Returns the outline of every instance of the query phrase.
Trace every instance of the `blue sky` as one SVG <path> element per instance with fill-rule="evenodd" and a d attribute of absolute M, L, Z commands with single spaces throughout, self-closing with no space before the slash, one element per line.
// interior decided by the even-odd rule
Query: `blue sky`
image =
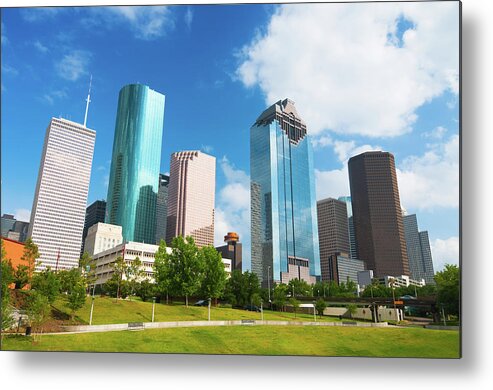
<path fill-rule="evenodd" d="M 417 214 L 420 229 L 429 231 L 436 270 L 446 262 L 458 263 L 459 210 L 458 183 L 458 3 L 403 4 L 245 5 L 224 6 L 116 7 L 2 9 L 2 213 L 14 213 L 21 219 L 28 218 L 32 204 L 45 130 L 52 116 L 61 116 L 79 122 L 83 121 L 89 77 L 93 76 L 92 100 L 87 124 L 97 132 L 88 204 L 106 197 L 118 95 L 121 86 L 139 81 L 166 95 L 161 171 L 168 172 L 170 153 L 181 150 L 200 149 L 217 157 L 216 210 L 216 242 L 229 230 L 238 231 L 249 253 L 249 128 L 265 107 L 286 96 L 294 100 L 313 138 L 318 199 L 348 195 L 347 159 L 355 154 L 372 149 L 387 150 L 395 154 L 402 205 L 408 212 Z"/>

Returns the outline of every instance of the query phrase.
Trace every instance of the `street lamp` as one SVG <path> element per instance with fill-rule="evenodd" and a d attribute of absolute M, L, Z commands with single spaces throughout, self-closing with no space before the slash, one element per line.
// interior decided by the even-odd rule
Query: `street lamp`
<path fill-rule="evenodd" d="M 313 301 L 313 308 L 314 320 L 316 323 L 316 303 L 317 302 Z"/>
<path fill-rule="evenodd" d="M 270 272 L 271 266 L 268 266 L 268 297 L 270 303 L 271 301 L 270 284 Z"/>
<path fill-rule="evenodd" d="M 208 298 L 208 321 L 210 321 L 210 317 L 211 303 L 211 298 Z"/>
<path fill-rule="evenodd" d="M 155 314 L 155 307 L 156 297 L 151 298 L 153 299 L 152 314 L 152 322 L 154 322 Z"/>
<path fill-rule="evenodd" d="M 261 313 L 261 318 L 262 322 L 264 320 L 263 309 L 263 300 L 261 300 L 261 309 L 260 307 Z"/>
<path fill-rule="evenodd" d="M 391 286 L 392 290 L 393 303 L 394 311 L 394 315 L 396 316 L 396 320 L 398 323 L 398 318 L 396 309 L 395 298 L 395 289 L 394 291 L 395 282 L 397 282 L 393 278 L 389 280 L 389 285 Z"/>
<path fill-rule="evenodd" d="M 92 325 L 93 312 L 95 297 L 95 290 L 96 284 L 94 284 L 92 298 L 91 309 L 90 314 L 89 325 Z"/>

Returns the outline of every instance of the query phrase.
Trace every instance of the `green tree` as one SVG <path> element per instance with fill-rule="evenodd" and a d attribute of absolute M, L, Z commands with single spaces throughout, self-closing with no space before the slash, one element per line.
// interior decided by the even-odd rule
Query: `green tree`
<path fill-rule="evenodd" d="M 243 273 L 238 270 L 234 270 L 231 274 L 230 278 L 227 281 L 224 294 L 225 298 L 234 306 L 243 306 L 251 303 L 252 294 L 260 293 L 260 284 L 257 275 L 249 271 Z"/>
<path fill-rule="evenodd" d="M 353 304 L 348 304 L 346 307 L 350 317 L 352 319 L 354 314 L 356 313 L 357 309 L 357 305 Z"/>
<path fill-rule="evenodd" d="M 311 296 L 312 294 L 312 289 L 310 285 L 304 280 L 296 279 L 291 279 L 288 284 L 289 290 L 291 293 L 293 297 L 302 296 Z M 294 291 L 294 296 L 293 294 Z"/>
<path fill-rule="evenodd" d="M 62 270 L 55 274 L 59 280 L 60 284 L 60 292 L 68 294 L 71 290 L 73 286 L 80 282 L 81 278 L 81 270 L 78 268 L 73 268 L 69 270 Z"/>
<path fill-rule="evenodd" d="M 114 271 L 114 275 L 116 275 L 117 285 L 116 299 L 120 298 L 120 290 L 123 278 L 123 276 L 127 274 L 128 270 L 128 266 L 122 256 L 118 256 L 114 263 L 111 265 Z"/>
<path fill-rule="evenodd" d="M 295 298 L 291 297 L 289 301 L 291 305 L 293 308 L 293 310 L 295 318 L 296 318 L 297 314 L 297 310 L 299 309 L 300 305 L 300 301 L 299 301 Z"/>
<path fill-rule="evenodd" d="M 283 311 L 287 300 L 288 289 L 289 287 L 285 284 L 280 283 L 276 285 L 273 291 L 273 303 L 276 307 L 277 310 Z"/>
<path fill-rule="evenodd" d="M 213 246 L 205 246 L 199 250 L 200 261 L 203 266 L 203 273 L 200 291 L 204 298 L 210 298 L 215 300 L 215 305 L 217 305 L 217 300 L 224 292 L 227 279 L 227 274 L 225 270 L 221 255 Z"/>
<path fill-rule="evenodd" d="M 259 307 L 262 305 L 262 299 L 259 293 L 253 293 L 251 297 L 251 305 L 253 305 Z"/>
<path fill-rule="evenodd" d="M 29 283 L 30 278 L 29 273 L 30 275 L 29 267 L 25 265 L 20 264 L 14 272 L 14 277 L 15 289 L 21 289 Z"/>
<path fill-rule="evenodd" d="M 144 302 L 153 297 L 156 296 L 157 288 L 156 284 L 152 283 L 147 279 L 145 279 L 139 283 L 137 290 L 137 294 Z"/>
<path fill-rule="evenodd" d="M 117 293 L 120 298 L 124 299 L 130 294 L 130 289 L 127 280 L 121 280 L 118 274 L 114 273 L 109 280 L 106 281 L 102 286 L 102 291 L 111 297 L 117 298 Z"/>
<path fill-rule="evenodd" d="M 34 290 L 31 290 L 28 295 L 26 312 L 28 316 L 30 323 L 34 330 L 40 331 L 42 325 L 46 320 L 50 312 L 50 306 L 47 298 L 39 292 Z M 34 335 L 33 342 L 36 338 Z"/>
<path fill-rule="evenodd" d="M 436 273 L 434 278 L 436 283 L 437 293 L 437 303 L 441 306 L 442 304 L 446 314 L 459 315 L 460 313 L 460 271 L 457 265 L 446 264 L 443 270 Z"/>
<path fill-rule="evenodd" d="M 28 271 L 29 282 L 36 267 L 36 261 L 40 256 L 37 245 L 33 242 L 31 238 L 28 238 L 25 243 L 24 246 L 23 256 L 20 258 L 27 263 Z"/>
<path fill-rule="evenodd" d="M 75 312 L 79 309 L 83 307 L 86 301 L 86 286 L 80 280 L 77 284 L 72 287 L 67 297 L 67 306 L 71 311 L 71 320 L 73 321 L 75 316 Z"/>
<path fill-rule="evenodd" d="M 324 311 L 327 306 L 325 302 L 322 298 L 320 298 L 316 301 L 315 306 L 315 308 L 319 316 L 322 316 Z"/>
<path fill-rule="evenodd" d="M 11 261 L 7 257 L 6 252 L 4 248 L 3 239 L 0 244 L 1 246 L 0 279 L 1 284 L 0 297 L 0 306 L 1 330 L 5 330 L 10 328 L 13 324 L 12 311 L 10 305 L 10 295 L 9 286 L 14 280 L 14 271 L 12 267 Z"/>
<path fill-rule="evenodd" d="M 313 285 L 313 296 L 316 297 L 327 297 L 330 291 L 329 285 L 327 282 L 319 281 Z"/>
<path fill-rule="evenodd" d="M 167 250 L 166 244 L 164 240 L 161 240 L 159 247 L 155 255 L 154 268 L 154 275 L 156 286 L 157 293 L 161 296 L 166 295 L 166 303 L 168 303 L 168 299 L 170 291 L 171 283 L 171 270 L 169 265 L 170 259 Z"/>
<path fill-rule="evenodd" d="M 47 298 L 49 303 L 53 304 L 60 293 L 61 285 L 60 281 L 56 274 L 48 267 L 47 269 L 34 275 L 32 279 L 31 288 L 39 292 Z"/>
<path fill-rule="evenodd" d="M 139 285 L 142 280 L 146 274 L 144 269 L 143 264 L 138 255 L 131 263 L 128 267 L 126 271 L 126 276 L 130 290 L 130 296 L 135 295 L 137 291 Z"/>
<path fill-rule="evenodd" d="M 89 254 L 88 252 L 84 252 L 79 261 L 79 267 L 81 275 L 84 277 L 87 288 L 94 285 L 97 279 L 96 274 L 96 263 Z"/>
<path fill-rule="evenodd" d="M 180 236 L 174 238 L 171 245 L 172 249 L 171 253 L 167 255 L 169 260 L 168 264 L 170 280 L 170 289 L 179 296 L 184 296 L 187 308 L 188 306 L 188 297 L 198 292 L 202 280 L 203 266 L 199 252 L 192 236 L 187 236 L 185 239 Z"/>

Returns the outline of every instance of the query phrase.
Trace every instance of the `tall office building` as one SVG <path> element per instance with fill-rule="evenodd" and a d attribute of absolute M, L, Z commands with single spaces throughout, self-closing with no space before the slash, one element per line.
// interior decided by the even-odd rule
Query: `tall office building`
<path fill-rule="evenodd" d="M 168 196 L 169 176 L 164 174 L 159 174 L 159 184 L 157 197 L 156 212 L 156 244 L 159 245 L 161 240 L 166 240 L 167 209 Z"/>
<path fill-rule="evenodd" d="M 275 103 L 261 114 L 251 128 L 250 133 L 251 203 L 251 242 L 252 270 L 266 287 L 268 281 L 287 282 L 293 278 L 304 279 L 311 284 L 320 273 L 320 261 L 316 209 L 313 154 L 305 123 L 298 114 L 293 102 L 289 98 Z"/>
<path fill-rule="evenodd" d="M 168 193 L 167 224 L 166 231 L 166 241 L 169 245 L 175 236 L 192 236 L 199 247 L 213 245 L 214 241 L 214 215 L 216 158 L 199 151 L 183 151 L 171 154 L 170 171 L 170 179 Z"/>
<path fill-rule="evenodd" d="M 348 163 L 352 206 L 358 255 L 361 260 L 365 261 L 367 268 L 373 270 L 376 277 L 387 275 L 409 275 L 409 269 L 400 202 L 395 166 L 394 157 L 391 153 L 378 151 L 362 153 L 349 159 Z"/>
<path fill-rule="evenodd" d="M 104 222 L 105 218 L 106 205 L 106 201 L 102 200 L 97 200 L 87 207 L 86 210 L 85 220 L 83 234 L 82 238 L 81 257 L 85 249 L 85 242 L 88 232 L 89 228 L 99 222 Z"/>
<path fill-rule="evenodd" d="M 161 158 L 165 96 L 151 89 L 147 86 L 138 84 L 132 84 L 124 87 L 120 90 L 119 97 L 107 201 L 105 222 L 114 225 L 122 226 L 123 240 L 154 244 L 156 240 L 156 206 L 159 182 L 158 182 Z"/>
<path fill-rule="evenodd" d="M 409 263 L 410 275 L 412 279 L 417 280 L 425 279 L 426 284 L 434 284 L 434 272 L 428 233 L 427 231 L 419 232 L 418 229 L 416 214 L 403 216 L 403 222 Z"/>
<path fill-rule="evenodd" d="M 3 237 L 7 237 L 8 232 L 13 229 L 14 226 L 16 221 L 14 215 L 8 214 L 3 214 L 1 218 L 1 236 Z"/>
<path fill-rule="evenodd" d="M 338 253 L 342 253 L 348 256 L 350 249 L 348 222 L 346 203 L 332 198 L 327 198 L 317 202 L 318 234 L 319 239 L 321 276 L 323 281 L 336 280 L 331 277 L 329 271 L 329 257 Z"/>
<path fill-rule="evenodd" d="M 349 251 L 350 258 L 357 259 L 358 257 L 357 249 L 356 240 L 354 229 L 354 220 L 352 211 L 351 196 L 342 196 L 337 199 L 346 203 L 347 210 L 348 224 L 349 235 L 350 249 L 350 253 Z"/>
<path fill-rule="evenodd" d="M 69 269 L 77 266 L 79 262 L 87 199 L 96 133 L 84 126 L 64 119 L 52 118 L 46 132 L 29 228 L 29 235 L 38 247 L 40 255 L 41 270 L 49 266 L 53 269 Z"/>
<path fill-rule="evenodd" d="M 231 270 L 237 270 L 242 271 L 242 245 L 239 241 L 239 235 L 234 232 L 228 232 L 226 236 L 224 236 L 224 240 L 226 243 L 226 245 L 216 247 L 216 250 L 221 253 L 222 257 L 231 260 Z"/>

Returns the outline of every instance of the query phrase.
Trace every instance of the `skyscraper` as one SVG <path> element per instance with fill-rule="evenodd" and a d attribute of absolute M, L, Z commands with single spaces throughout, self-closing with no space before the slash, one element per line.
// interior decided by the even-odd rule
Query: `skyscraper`
<path fill-rule="evenodd" d="M 426 284 L 434 284 L 434 271 L 428 235 L 428 231 L 419 232 L 418 227 L 416 214 L 403 216 L 403 221 L 409 264 L 411 279 L 418 280 L 425 279 Z"/>
<path fill-rule="evenodd" d="M 78 266 L 85 215 L 87 198 L 96 133 L 82 125 L 63 119 L 52 118 L 46 132 L 29 228 L 29 235 L 38 247 L 40 255 L 41 269 L 49 266 L 53 269 L 69 269 Z"/>
<path fill-rule="evenodd" d="M 155 244 L 156 204 L 161 157 L 165 96 L 151 89 L 147 86 L 138 84 L 130 84 L 120 89 L 108 192 L 105 223 L 122 226 L 123 241 L 133 241 Z"/>
<path fill-rule="evenodd" d="M 170 179 L 168 193 L 167 224 L 166 231 L 166 241 L 169 245 L 175 236 L 192 236 L 199 247 L 214 244 L 214 215 L 216 158 L 199 151 L 183 151 L 171 154 L 170 171 Z"/>
<path fill-rule="evenodd" d="M 358 258 L 356 239 L 354 229 L 354 220 L 352 210 L 351 196 L 342 196 L 337 199 L 346 203 L 347 210 L 348 224 L 349 234 L 350 250 L 349 254 L 351 258 L 356 259 Z"/>
<path fill-rule="evenodd" d="M 305 123 L 298 114 L 293 102 L 289 98 L 275 103 L 261 114 L 251 128 L 250 133 L 251 210 L 251 242 L 252 270 L 266 287 L 269 281 L 286 282 L 294 278 L 304 279 L 311 283 L 315 281 L 315 277 L 320 275 L 320 261 L 316 209 L 314 174 L 312 150 Z"/>
<path fill-rule="evenodd" d="M 86 212 L 82 240 L 81 257 L 85 249 L 85 241 L 90 227 L 99 222 L 104 222 L 105 218 L 106 205 L 106 201 L 102 200 L 97 200 L 90 205 L 86 208 Z"/>
<path fill-rule="evenodd" d="M 156 244 L 159 245 L 161 240 L 166 240 L 167 209 L 168 196 L 169 176 L 164 174 L 159 174 L 159 185 L 157 197 L 156 212 Z"/>
<path fill-rule="evenodd" d="M 347 212 L 346 203 L 332 198 L 317 201 L 317 208 L 318 228 L 320 251 L 320 263 L 322 280 L 326 281 L 333 280 L 329 274 L 329 257 L 338 253 L 342 253 L 348 256 L 350 248 Z"/>
<path fill-rule="evenodd" d="M 409 275 L 409 269 L 404 232 L 394 157 L 391 153 L 378 151 L 362 153 L 349 159 L 348 163 L 354 225 L 359 259 L 366 262 L 367 269 L 373 270 L 376 277 L 388 275 L 394 276 Z"/>
<path fill-rule="evenodd" d="M 227 259 L 231 259 L 231 270 L 237 270 L 242 271 L 242 245 L 239 241 L 239 235 L 234 232 L 228 232 L 226 236 L 224 236 L 224 240 L 226 243 L 226 245 L 216 247 L 216 250 L 221 253 L 222 257 Z"/>

